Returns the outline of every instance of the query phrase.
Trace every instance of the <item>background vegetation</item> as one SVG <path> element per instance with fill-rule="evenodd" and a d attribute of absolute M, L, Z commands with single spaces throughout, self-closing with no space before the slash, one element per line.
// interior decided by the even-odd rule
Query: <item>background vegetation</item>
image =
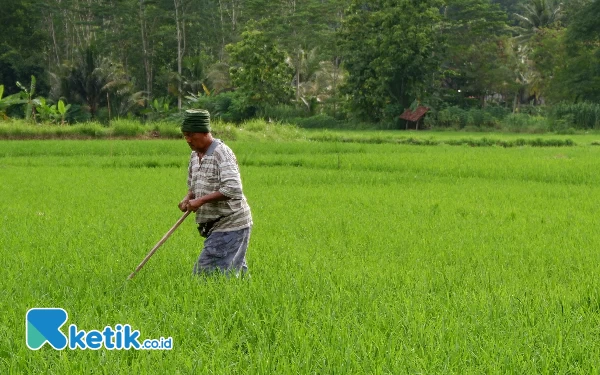
<path fill-rule="evenodd" d="M 408 1 L 315 0 L 295 1 L 239 0 L 17 0 L 1 2 L 0 20 L 4 30 L 0 36 L 0 117 L 69 124 L 93 120 L 105 124 L 115 119 L 137 118 L 145 122 L 169 119 L 182 108 L 208 108 L 215 118 L 238 123 L 255 117 L 294 123 L 302 127 L 373 127 L 393 129 L 407 128 L 397 115 L 421 103 L 433 109 L 421 127 L 490 129 L 508 121 L 515 128 L 562 131 L 597 128 L 600 96 L 600 1 L 596 0 L 448 0 Z"/>

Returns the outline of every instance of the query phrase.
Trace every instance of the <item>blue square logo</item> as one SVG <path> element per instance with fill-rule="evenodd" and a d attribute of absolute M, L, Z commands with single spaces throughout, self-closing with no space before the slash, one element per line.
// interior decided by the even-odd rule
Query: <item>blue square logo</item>
<path fill-rule="evenodd" d="M 62 350 L 67 346 L 68 342 L 67 337 L 59 330 L 68 318 L 67 312 L 61 308 L 31 308 L 26 315 L 26 343 L 28 348 L 32 350 L 39 350 L 46 342 L 56 350 Z"/>

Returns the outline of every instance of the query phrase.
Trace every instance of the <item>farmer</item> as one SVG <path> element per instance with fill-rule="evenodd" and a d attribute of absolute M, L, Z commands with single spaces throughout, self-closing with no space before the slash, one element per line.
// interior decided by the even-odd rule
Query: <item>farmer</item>
<path fill-rule="evenodd" d="M 188 192 L 178 206 L 181 211 L 196 211 L 196 220 L 201 237 L 205 237 L 204 246 L 193 269 L 194 274 L 208 273 L 217 270 L 227 273 L 232 271 L 237 275 L 248 272 L 245 256 L 249 241 L 251 229 L 253 223 L 250 209 L 242 190 L 242 184 L 236 157 L 230 148 L 220 140 L 213 137 L 210 131 L 210 115 L 208 111 L 200 110 L 186 110 L 181 129 L 186 141 L 192 150 L 189 163 L 187 184 Z"/>

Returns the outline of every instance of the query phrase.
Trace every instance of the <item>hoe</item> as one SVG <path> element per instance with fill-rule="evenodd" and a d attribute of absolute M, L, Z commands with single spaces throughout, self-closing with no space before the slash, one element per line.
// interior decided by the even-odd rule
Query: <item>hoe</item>
<path fill-rule="evenodd" d="M 128 280 L 132 279 L 135 275 L 145 264 L 150 258 L 158 249 L 170 236 L 192 211 L 186 211 L 183 215 L 173 226 L 163 237 L 152 249 L 143 260 L 132 273 L 128 276 Z"/>

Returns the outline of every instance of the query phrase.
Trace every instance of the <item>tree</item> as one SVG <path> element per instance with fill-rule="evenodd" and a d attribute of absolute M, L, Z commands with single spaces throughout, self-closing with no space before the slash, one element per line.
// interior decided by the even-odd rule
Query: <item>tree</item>
<path fill-rule="evenodd" d="M 502 10 L 506 13 L 512 25 L 516 25 L 516 20 L 515 13 L 521 11 L 523 3 L 528 0 L 491 0 L 490 2 L 493 4 L 498 4 Z"/>
<path fill-rule="evenodd" d="M 124 111 L 130 109 L 135 105 L 143 104 L 145 98 L 140 91 L 135 93 L 132 85 L 121 64 L 112 61 L 106 57 L 99 57 L 93 46 L 84 50 L 79 58 L 74 64 L 63 65 L 62 93 L 71 103 L 85 103 L 92 118 L 96 117 L 100 108 L 106 106 L 108 110 L 108 119 L 113 114 L 125 115 Z"/>
<path fill-rule="evenodd" d="M 561 76 L 568 60 L 566 49 L 565 39 L 566 29 L 555 29 L 545 28 L 538 31 L 530 40 L 529 44 L 531 48 L 530 58 L 531 62 L 530 70 L 534 71 L 538 79 L 531 91 L 538 97 L 542 96 L 546 99 L 554 102 L 562 100 L 563 96 L 568 90 L 561 86 Z"/>
<path fill-rule="evenodd" d="M 496 5 L 492 5 L 488 0 L 448 0 L 443 10 L 443 20 L 442 24 L 446 45 L 443 67 L 445 75 L 445 87 L 456 91 L 460 89 L 462 94 L 478 98 L 482 106 L 485 106 L 485 98 L 491 93 L 501 91 L 501 84 L 509 79 L 506 75 L 507 71 L 501 57 L 503 51 L 502 36 L 508 33 L 506 14 Z"/>
<path fill-rule="evenodd" d="M 597 0 L 589 3 L 576 14 L 575 21 L 569 31 L 569 41 L 579 41 L 597 43 L 600 41 L 600 2 Z"/>
<path fill-rule="evenodd" d="M 586 6 L 593 2 L 595 0 L 563 0 L 563 13 L 561 17 L 561 25 L 568 28 L 572 23 L 577 21 L 577 14 Z"/>
<path fill-rule="evenodd" d="M 36 2 L 31 0 L 24 0 L 20 1 L 4 1 L 0 7 L 0 23 L 2 30 L 0 34 L 0 83 L 5 85 L 6 95 L 17 93 L 19 89 L 16 85 L 16 81 L 28 81 L 33 74 L 38 78 L 38 92 L 46 94 L 49 89 L 44 72 L 44 48 L 47 42 L 47 36 L 40 27 L 41 21 L 41 15 L 36 10 Z"/>
<path fill-rule="evenodd" d="M 528 53 L 523 55 L 524 66 L 528 69 L 527 76 L 531 79 L 524 89 L 537 98 L 543 96 L 548 102 L 555 103 L 562 101 L 598 100 L 600 87 L 600 49 L 598 45 L 600 40 L 600 1 L 593 2 L 582 0 L 561 4 L 554 1 L 533 0 L 525 9 L 526 11 L 521 17 L 529 28 L 529 32 L 516 39 L 520 44 L 520 48 Z M 568 16 L 569 29 L 561 27 L 564 13 Z"/>
<path fill-rule="evenodd" d="M 277 40 L 278 44 L 288 57 L 288 62 L 294 70 L 294 84 L 296 91 L 296 100 L 300 102 L 303 89 L 311 77 L 310 70 L 314 71 L 318 66 L 319 62 L 333 60 L 340 56 L 336 53 L 335 34 L 341 23 L 341 15 L 349 0 L 305 0 L 301 1 L 291 0 L 278 0 L 274 1 L 256 0 L 247 0 L 246 5 L 245 18 L 256 21 L 256 28 L 273 40 Z M 313 69 L 307 69 L 308 60 L 312 63 Z"/>
<path fill-rule="evenodd" d="M 353 110 L 359 117 L 376 121 L 397 116 L 417 98 L 422 97 L 431 86 L 433 76 L 439 69 L 440 64 L 438 50 L 440 46 L 440 36 L 438 24 L 441 17 L 439 10 L 442 3 L 436 0 L 418 1 L 405 0 L 399 1 L 384 0 L 370 1 L 354 0 L 349 10 L 340 34 L 341 46 L 344 52 L 344 63 L 349 75 L 343 90 L 349 97 Z"/>
<path fill-rule="evenodd" d="M 560 20 L 563 14 L 563 4 L 555 0 L 532 0 L 527 4 L 523 5 L 523 10 L 521 14 L 515 14 L 518 20 L 520 20 L 523 25 L 519 39 L 521 41 L 526 42 L 534 36 L 539 30 L 553 26 Z"/>
<path fill-rule="evenodd" d="M 600 1 L 597 0 L 586 5 L 576 14 L 565 36 L 565 43 L 566 58 L 557 69 L 555 81 L 555 87 L 561 88 L 562 99 L 574 102 L 583 101 L 600 102 Z"/>
<path fill-rule="evenodd" d="M 231 67 L 230 72 L 233 84 L 236 88 L 242 92 L 250 103 L 258 107 L 283 103 L 288 103 L 294 93 L 291 85 L 293 70 L 285 63 L 285 55 L 264 33 L 254 30 L 242 32 L 242 40 L 235 44 L 228 45 L 226 49 L 231 57 Z"/>
<path fill-rule="evenodd" d="M 176 38 L 177 42 L 177 72 L 179 77 L 178 81 L 177 100 L 177 107 L 180 111 L 182 107 L 182 77 L 184 57 L 186 52 L 186 15 L 191 2 L 184 0 L 173 0 L 174 5 L 175 21 L 177 34 Z"/>

